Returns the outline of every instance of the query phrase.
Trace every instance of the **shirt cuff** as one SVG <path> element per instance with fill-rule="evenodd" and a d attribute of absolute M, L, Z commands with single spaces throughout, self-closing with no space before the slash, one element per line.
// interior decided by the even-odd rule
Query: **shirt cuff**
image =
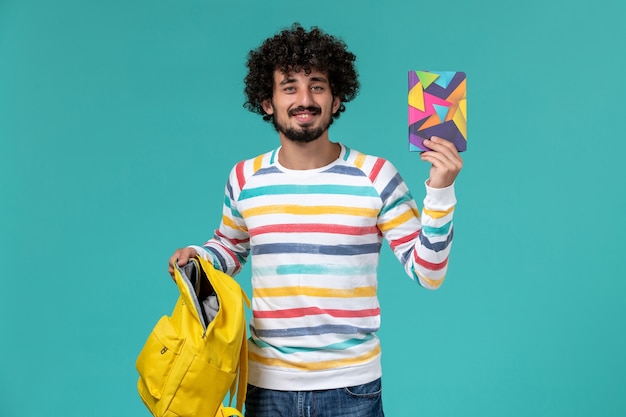
<path fill-rule="evenodd" d="M 212 262 L 212 260 L 208 252 L 204 247 L 197 245 L 190 245 L 187 247 L 192 248 L 196 251 L 197 255 L 208 261 Z"/>
<path fill-rule="evenodd" d="M 443 188 L 433 188 L 428 186 L 425 181 L 426 195 L 424 202 L 424 207 L 431 210 L 447 210 L 455 206 L 457 201 L 455 194 L 454 183 L 447 187 Z"/>

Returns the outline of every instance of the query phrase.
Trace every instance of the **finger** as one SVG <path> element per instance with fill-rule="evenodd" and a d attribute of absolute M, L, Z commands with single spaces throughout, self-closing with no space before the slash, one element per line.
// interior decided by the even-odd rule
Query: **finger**
<path fill-rule="evenodd" d="M 189 261 L 191 257 L 191 254 L 188 252 L 190 251 L 181 250 L 178 254 L 178 260 L 177 265 L 181 266 L 185 266 Z"/>
<path fill-rule="evenodd" d="M 176 258 L 174 256 L 170 258 L 168 262 L 168 272 L 173 279 L 174 277 L 174 262 L 176 262 Z"/>
<path fill-rule="evenodd" d="M 460 162 L 454 158 L 442 152 L 434 151 L 428 151 L 421 154 L 421 159 L 432 164 L 436 168 L 448 169 L 452 170 L 459 169 Z"/>
<path fill-rule="evenodd" d="M 186 249 L 181 249 L 175 252 L 173 258 L 175 258 L 174 261 L 177 261 L 177 265 L 180 266 L 184 266 L 189 262 L 191 258 L 195 257 L 197 254 L 195 250 L 190 248 L 184 248 Z"/>
<path fill-rule="evenodd" d="M 433 169 L 440 171 L 459 172 L 462 167 L 462 161 L 449 156 L 442 152 L 432 151 L 428 151 L 430 152 L 425 152 L 420 156 L 423 161 L 431 163 Z"/>
<path fill-rule="evenodd" d="M 176 265 L 177 266 L 184 266 L 187 262 L 187 260 L 183 261 L 184 256 L 181 250 L 177 250 L 170 258 L 168 262 L 168 271 L 173 278 Z"/>
<path fill-rule="evenodd" d="M 463 160 L 457 155 L 445 152 L 433 151 L 426 151 L 421 154 L 421 159 L 428 162 L 432 163 L 435 167 L 440 168 L 448 167 L 448 168 L 460 171 L 463 165 Z"/>
<path fill-rule="evenodd" d="M 434 151 L 443 153 L 452 160 L 461 160 L 460 155 L 454 144 L 450 141 L 443 139 L 439 137 L 433 136 L 430 140 L 426 139 L 424 143 L 428 148 Z"/>
<path fill-rule="evenodd" d="M 431 144 L 438 145 L 446 147 L 448 147 L 451 149 L 455 148 L 453 142 L 437 136 L 431 136 L 428 140 Z"/>

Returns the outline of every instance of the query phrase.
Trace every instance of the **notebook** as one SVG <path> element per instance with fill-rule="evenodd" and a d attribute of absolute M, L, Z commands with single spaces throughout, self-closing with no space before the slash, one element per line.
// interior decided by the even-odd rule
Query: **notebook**
<path fill-rule="evenodd" d="M 443 71 L 408 71 L 408 114 L 409 136 L 409 150 L 418 152 L 429 150 L 423 144 L 424 139 L 437 136 L 452 142 L 460 152 L 467 150 L 467 110 L 466 87 L 466 76 L 465 72 Z"/>

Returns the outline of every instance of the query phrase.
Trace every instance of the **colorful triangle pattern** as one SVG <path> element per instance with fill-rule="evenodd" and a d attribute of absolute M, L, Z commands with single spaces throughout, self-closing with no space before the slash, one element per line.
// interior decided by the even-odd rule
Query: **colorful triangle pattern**
<path fill-rule="evenodd" d="M 423 141 L 433 136 L 437 136 L 453 142 L 459 151 L 465 151 L 467 146 L 467 115 L 466 76 L 465 72 L 443 71 L 408 71 L 408 105 L 409 139 L 409 150 L 420 152 L 428 149 L 423 145 Z"/>

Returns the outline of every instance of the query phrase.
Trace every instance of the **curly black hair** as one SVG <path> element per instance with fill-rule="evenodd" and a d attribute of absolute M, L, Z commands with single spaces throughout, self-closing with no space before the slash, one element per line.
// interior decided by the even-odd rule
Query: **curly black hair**
<path fill-rule="evenodd" d="M 341 102 L 339 110 L 333 115 L 334 119 L 338 118 L 341 112 L 345 111 L 344 104 L 355 98 L 358 93 L 360 85 L 358 80 L 358 76 L 354 63 L 357 57 L 347 50 L 347 46 L 343 41 L 325 33 L 314 25 L 308 33 L 299 23 L 294 23 L 289 29 L 285 29 L 262 43 L 260 47 L 249 52 L 246 65 L 249 70 L 245 78 L 245 89 L 246 101 L 243 106 L 252 112 L 262 115 L 265 121 L 272 121 L 272 115 L 266 114 L 262 106 L 262 102 L 267 99 L 271 99 L 273 94 L 273 76 L 276 68 L 285 73 L 292 71 L 298 72 L 303 70 L 307 75 L 314 69 L 328 74 L 331 91 L 334 97 L 339 97 Z"/>

